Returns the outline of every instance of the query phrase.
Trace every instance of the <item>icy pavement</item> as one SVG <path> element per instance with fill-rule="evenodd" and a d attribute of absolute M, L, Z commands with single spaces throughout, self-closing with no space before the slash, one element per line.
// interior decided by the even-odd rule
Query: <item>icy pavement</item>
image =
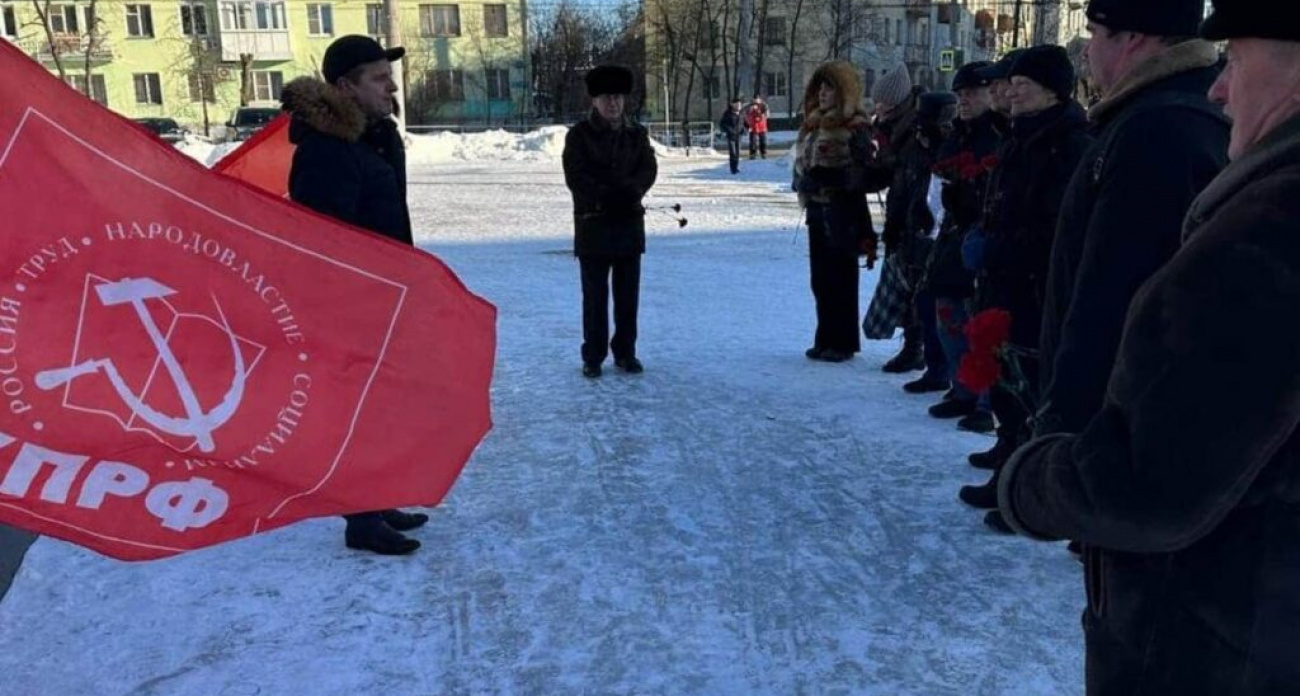
<path fill-rule="evenodd" d="M 692 223 L 682 231 L 666 216 L 654 215 L 643 273 L 640 354 L 648 372 L 635 378 L 611 371 L 595 383 L 581 378 L 578 268 L 571 255 L 569 203 L 556 162 L 466 163 L 425 166 L 411 172 L 411 197 L 421 245 L 449 262 L 469 286 L 500 307 L 500 351 L 494 397 L 496 426 L 429 525 L 415 534 L 426 546 L 410 559 L 380 558 L 343 549 L 341 520 L 319 520 L 168 561 L 124 565 L 49 539 L 37 542 L 0 609 L 0 695 L 386 696 L 636 694 L 733 696 L 1082 694 L 1081 570 L 1062 546 L 996 536 L 954 497 L 959 486 L 984 480 L 963 458 L 992 443 L 925 416 L 931 398 L 908 396 L 879 367 L 898 344 L 868 343 L 864 355 L 845 365 L 812 364 L 802 356 L 813 332 L 805 237 L 793 239 L 798 212 L 781 162 L 746 163 L 733 179 L 722 160 L 663 160 L 653 203 L 681 202 Z M 864 308 L 878 273 L 863 275 Z"/>

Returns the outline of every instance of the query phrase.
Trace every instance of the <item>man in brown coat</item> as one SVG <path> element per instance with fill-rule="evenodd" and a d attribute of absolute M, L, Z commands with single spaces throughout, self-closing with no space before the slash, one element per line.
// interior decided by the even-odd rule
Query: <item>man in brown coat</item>
<path fill-rule="evenodd" d="M 1300 7 L 1274 0 L 1214 0 L 1215 10 L 1200 31 L 1209 40 L 1229 40 L 1229 65 L 1210 92 L 1233 120 L 1228 166 L 1194 202 L 1185 222 L 1183 248 L 1135 296 L 1102 409 L 1080 434 L 1053 434 L 1031 441 L 1010 457 L 1000 482 L 999 503 L 1007 522 L 1020 533 L 1039 539 L 1077 539 L 1102 551 L 1097 570 L 1086 579 L 1089 608 L 1085 613 L 1088 695 L 1300 694 L 1300 369 L 1300 331 L 1294 325 L 1300 290 Z"/>

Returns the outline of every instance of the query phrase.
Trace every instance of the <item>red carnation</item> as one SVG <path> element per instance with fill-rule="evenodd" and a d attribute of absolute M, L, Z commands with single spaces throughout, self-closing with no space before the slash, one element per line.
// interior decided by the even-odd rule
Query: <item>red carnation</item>
<path fill-rule="evenodd" d="M 957 158 L 960 165 L 964 167 L 969 166 L 976 165 L 977 163 L 974 153 L 970 151 L 963 151 Z"/>
<path fill-rule="evenodd" d="M 989 155 L 984 157 L 981 163 L 984 168 L 991 171 L 997 167 L 1000 161 L 996 155 Z"/>
<path fill-rule="evenodd" d="M 988 354 L 994 354 L 1000 351 L 1008 341 L 1012 318 L 1009 312 L 1001 309 L 990 309 L 976 314 L 967 322 L 965 330 L 971 353 Z"/>
<path fill-rule="evenodd" d="M 961 173 L 962 178 L 970 180 L 978 178 L 984 173 L 984 169 L 977 165 L 968 165 L 962 168 Z"/>
<path fill-rule="evenodd" d="M 972 351 L 963 356 L 958 369 L 957 376 L 958 382 L 973 393 L 979 394 L 987 391 L 997 384 L 1001 376 L 1001 365 L 994 355 L 977 353 Z"/>

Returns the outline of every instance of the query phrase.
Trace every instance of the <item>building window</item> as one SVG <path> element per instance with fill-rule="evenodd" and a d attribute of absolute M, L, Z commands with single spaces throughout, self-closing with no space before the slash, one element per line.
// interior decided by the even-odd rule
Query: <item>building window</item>
<path fill-rule="evenodd" d="M 237 0 L 237 1 L 221 3 L 221 15 L 222 29 L 242 31 L 252 30 L 273 31 L 282 31 L 288 29 L 284 2 L 253 2 L 249 0 Z"/>
<path fill-rule="evenodd" d="M 903 35 L 902 20 L 895 20 L 895 45 L 902 45 L 903 41 Z"/>
<path fill-rule="evenodd" d="M 215 103 L 215 90 L 212 75 L 198 72 L 192 72 L 187 74 L 187 78 L 189 97 L 190 101 L 196 103 L 203 101 L 210 103 Z"/>
<path fill-rule="evenodd" d="M 366 9 L 367 33 L 372 36 L 380 36 L 386 34 L 386 15 L 384 12 L 382 4 L 367 4 Z"/>
<path fill-rule="evenodd" d="M 142 38 L 153 38 L 154 34 L 151 5 L 143 4 L 127 4 L 126 11 L 127 35 L 131 37 Z"/>
<path fill-rule="evenodd" d="M 62 35 L 76 35 L 80 33 L 76 8 L 72 5 L 54 5 L 49 7 L 47 16 L 50 27 L 52 33 Z"/>
<path fill-rule="evenodd" d="M 435 5 L 419 5 L 419 12 L 421 35 L 428 37 L 457 37 L 461 35 L 459 16 L 459 6 L 454 4 L 439 4 Z"/>
<path fill-rule="evenodd" d="M 488 4 L 483 6 L 484 14 L 484 21 L 485 33 L 488 38 L 504 38 L 509 36 L 508 25 L 507 6 L 504 4 Z"/>
<path fill-rule="evenodd" d="M 509 71 L 505 69 L 487 69 L 486 73 L 487 93 L 489 101 L 509 101 L 510 97 Z"/>
<path fill-rule="evenodd" d="M 183 4 L 180 9 L 182 34 L 186 36 L 209 36 L 208 21 L 206 15 L 206 6 L 199 4 Z"/>
<path fill-rule="evenodd" d="M 334 34 L 332 10 L 332 4 L 307 4 L 308 34 L 314 36 L 330 36 Z"/>
<path fill-rule="evenodd" d="M 103 105 L 108 106 L 107 93 L 104 75 L 92 75 L 88 84 L 85 74 L 72 74 L 65 78 L 65 82 L 84 95 Z"/>
<path fill-rule="evenodd" d="M 463 74 L 462 70 L 434 70 L 429 73 L 429 81 L 432 87 L 431 92 L 434 100 L 438 102 L 457 102 L 464 101 Z"/>
<path fill-rule="evenodd" d="M 9 5 L 0 6 L 0 35 L 11 38 L 17 38 L 18 34 L 17 29 L 17 25 L 14 8 Z"/>
<path fill-rule="evenodd" d="M 283 82 L 283 74 L 278 71 L 253 71 L 254 99 L 260 101 L 280 101 Z"/>
<path fill-rule="evenodd" d="M 158 73 L 135 73 L 133 77 L 136 104 L 150 104 L 159 105 L 163 103 L 161 91 L 160 77 Z"/>
<path fill-rule="evenodd" d="M 716 75 L 708 76 L 704 81 L 704 99 L 717 99 L 722 98 L 721 81 L 720 77 Z"/>
<path fill-rule="evenodd" d="M 765 72 L 763 81 L 765 94 L 769 97 L 786 97 L 788 94 L 788 86 L 786 74 L 779 72 Z"/>
<path fill-rule="evenodd" d="M 764 41 L 765 45 L 774 46 L 783 46 L 786 42 L 786 26 L 784 17 L 767 17 L 765 27 L 765 36 Z"/>

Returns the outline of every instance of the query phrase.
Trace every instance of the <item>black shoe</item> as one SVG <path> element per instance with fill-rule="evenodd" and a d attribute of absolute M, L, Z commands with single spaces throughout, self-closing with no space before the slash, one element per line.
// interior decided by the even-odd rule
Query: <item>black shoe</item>
<path fill-rule="evenodd" d="M 616 367 L 629 374 L 639 374 L 643 372 L 644 368 L 641 362 L 634 356 L 629 358 L 621 359 L 615 361 Z"/>
<path fill-rule="evenodd" d="M 930 407 L 928 410 L 930 416 L 937 419 L 949 419 L 960 418 L 968 415 L 974 412 L 976 408 L 976 404 L 975 400 L 955 399 L 956 398 L 943 401 Z"/>
<path fill-rule="evenodd" d="M 851 360 L 853 356 L 852 353 L 845 352 L 832 349 L 826 349 L 822 351 L 817 359 L 824 362 L 835 363 L 841 363 Z"/>
<path fill-rule="evenodd" d="M 821 360 L 821 356 L 825 349 L 819 346 L 815 346 L 805 350 L 805 355 L 808 359 L 815 360 Z"/>
<path fill-rule="evenodd" d="M 977 469 L 990 470 L 995 470 L 1000 467 L 1011 454 L 1008 447 L 1004 444 L 1004 440 L 999 439 L 992 449 L 985 452 L 976 453 L 969 455 L 968 460 L 971 466 Z"/>
<path fill-rule="evenodd" d="M 380 555 L 396 556 L 409 554 L 420 548 L 420 542 L 406 537 L 388 526 L 378 516 L 372 519 L 360 520 L 349 520 L 345 534 L 345 544 L 350 549 L 370 551 Z"/>
<path fill-rule="evenodd" d="M 401 532 L 411 531 L 422 526 L 428 522 L 429 516 L 423 513 L 410 513 L 394 509 L 389 510 L 385 510 L 380 513 L 385 524 L 394 530 Z"/>
<path fill-rule="evenodd" d="M 927 371 L 921 378 L 904 384 L 903 390 L 910 394 L 919 394 L 934 393 L 942 391 L 948 391 L 951 387 L 951 383 L 947 380 L 942 380 L 933 376 Z"/>
<path fill-rule="evenodd" d="M 1004 534 L 1014 535 L 1016 533 L 1006 522 L 1000 511 L 994 510 L 987 513 L 984 518 L 984 524 L 997 532 Z"/>
<path fill-rule="evenodd" d="M 1076 540 L 1070 540 L 1067 546 L 1067 551 L 1071 554 L 1082 563 L 1083 547 L 1082 543 Z"/>
<path fill-rule="evenodd" d="M 582 370 L 583 376 L 591 379 L 598 378 L 602 375 L 602 368 L 600 364 L 596 363 L 584 363 Z"/>
<path fill-rule="evenodd" d="M 985 434 L 993 432 L 996 427 L 994 420 L 993 415 L 987 411 L 977 408 L 957 422 L 957 426 L 959 429 L 970 432 Z"/>
<path fill-rule="evenodd" d="M 959 492 L 959 499 L 974 508 L 991 510 L 997 508 L 997 489 L 998 477 L 996 472 L 991 480 L 985 484 L 978 486 L 963 486 Z"/>

